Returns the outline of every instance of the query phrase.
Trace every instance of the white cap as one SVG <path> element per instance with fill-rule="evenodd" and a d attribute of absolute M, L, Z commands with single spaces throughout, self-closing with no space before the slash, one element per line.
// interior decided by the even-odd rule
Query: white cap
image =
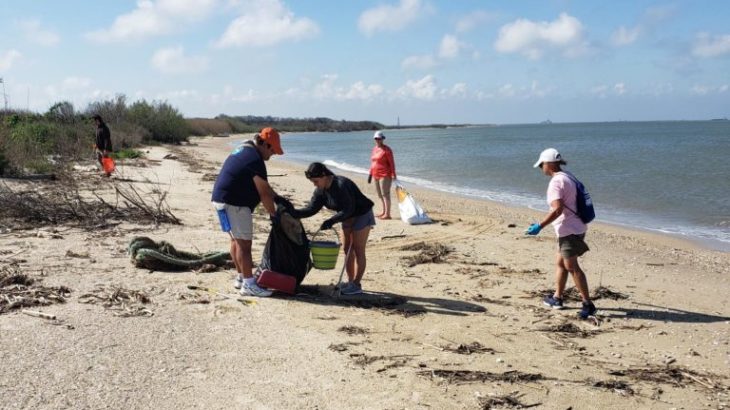
<path fill-rule="evenodd" d="M 537 162 L 534 164 L 533 168 L 539 168 L 543 162 L 556 162 L 565 163 L 560 153 L 556 149 L 552 148 L 549 148 L 542 151 Z"/>
<path fill-rule="evenodd" d="M 380 131 L 376 131 L 374 134 L 373 139 L 384 139 L 386 138 L 384 134 Z"/>

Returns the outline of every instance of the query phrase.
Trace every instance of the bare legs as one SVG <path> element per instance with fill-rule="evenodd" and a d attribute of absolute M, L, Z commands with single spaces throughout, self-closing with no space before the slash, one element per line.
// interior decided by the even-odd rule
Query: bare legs
<path fill-rule="evenodd" d="M 347 260 L 346 269 L 349 282 L 354 282 L 359 284 L 364 274 L 366 267 L 366 247 L 367 241 L 371 227 L 367 227 L 355 232 L 351 229 L 343 229 L 342 236 L 342 240 L 345 252 L 350 250 L 350 254 Z"/>
<path fill-rule="evenodd" d="M 249 278 L 253 277 L 252 272 L 253 263 L 252 260 L 252 240 L 236 239 L 231 238 L 231 255 L 235 266 L 238 273 L 244 277 L 242 278 Z"/>
<path fill-rule="evenodd" d="M 383 211 L 379 214 L 375 216 L 380 219 L 391 219 L 391 194 L 390 194 L 392 182 L 392 178 L 386 177 L 387 178 L 376 179 L 375 183 L 377 194 L 381 202 L 382 207 Z"/>
<path fill-rule="evenodd" d="M 590 302 L 588 283 L 585 274 L 579 265 L 577 256 L 565 258 L 558 252 L 556 260 L 556 272 L 555 276 L 556 286 L 554 297 L 561 298 L 564 292 L 569 271 L 572 276 L 575 286 L 579 290 L 583 302 Z"/>

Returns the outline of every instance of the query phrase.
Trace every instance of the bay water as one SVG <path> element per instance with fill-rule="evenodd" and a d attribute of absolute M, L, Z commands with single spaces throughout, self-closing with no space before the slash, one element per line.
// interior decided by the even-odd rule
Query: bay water
<path fill-rule="evenodd" d="M 730 121 L 685 121 L 539 124 L 384 130 L 386 143 L 394 150 L 398 179 L 407 186 L 411 184 L 444 192 L 546 211 L 545 192 L 549 179 L 533 166 L 542 150 L 549 147 L 558 149 L 568 164 L 565 168 L 575 174 L 585 185 L 593 198 L 598 221 L 681 236 L 717 250 L 730 251 Z M 319 160 L 332 168 L 367 175 L 370 153 L 373 146 L 372 131 L 342 133 L 287 133 L 283 135 L 284 160 L 304 164 Z M 522 221 L 526 227 L 531 221 Z"/>

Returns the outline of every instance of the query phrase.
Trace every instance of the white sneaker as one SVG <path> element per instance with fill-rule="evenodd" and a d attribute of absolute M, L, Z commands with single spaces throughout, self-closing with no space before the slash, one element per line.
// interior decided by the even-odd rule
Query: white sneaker
<path fill-rule="evenodd" d="M 264 289 L 260 287 L 256 284 L 246 284 L 245 281 L 240 289 L 240 294 L 244 296 L 248 296 L 267 297 L 271 296 L 273 292 L 269 290 Z"/>
<path fill-rule="evenodd" d="M 243 282 L 243 278 L 241 275 L 237 275 L 234 281 L 234 285 L 233 285 L 235 289 L 241 289 Z"/>

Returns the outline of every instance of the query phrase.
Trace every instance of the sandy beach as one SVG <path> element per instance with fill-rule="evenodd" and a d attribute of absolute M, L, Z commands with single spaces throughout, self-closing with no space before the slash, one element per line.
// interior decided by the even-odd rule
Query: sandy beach
<path fill-rule="evenodd" d="M 534 238 L 522 234 L 539 212 L 408 187 L 435 223 L 411 227 L 398 219 L 380 221 L 370 234 L 364 289 L 377 295 L 374 303 L 332 299 L 329 295 L 342 267 L 342 254 L 336 270 L 311 270 L 300 295 L 250 299 L 248 304 L 212 293 L 189 290 L 186 285 L 209 287 L 234 297 L 231 269 L 212 272 L 163 272 L 138 269 L 130 261 L 126 248 L 137 235 L 167 241 L 184 251 L 228 250 L 229 239 L 220 230 L 209 200 L 214 177 L 236 137 L 191 139 L 191 145 L 149 147 L 144 167 L 120 164 L 120 175 L 143 186 L 148 178 L 169 191 L 167 201 L 183 225 L 142 226 L 130 220 L 94 233 L 67 226 L 0 232 L 0 264 L 13 264 L 45 286 L 67 286 L 71 291 L 66 302 L 32 309 L 57 316 L 56 320 L 28 316 L 16 310 L 0 315 L 0 409 L 120 408 L 203 409 L 450 409 L 517 408 L 514 403 L 548 409 L 730 408 L 730 255 L 674 238 L 592 222 L 586 239 L 592 250 L 580 260 L 592 289 L 599 289 L 597 321 L 577 321 L 578 301 L 573 301 L 560 312 L 543 307 L 541 298 L 553 288 L 555 238 L 550 228 Z M 286 155 L 267 162 L 272 187 L 300 207 L 309 199 L 314 186 L 304 178 L 302 166 L 286 162 Z M 100 303 L 84 303 L 83 295 L 114 286 L 147 294 L 146 315 L 126 317 Z M 259 259 L 269 230 L 268 219 L 257 215 L 253 255 Z M 351 176 L 367 196 L 376 201 L 375 189 L 360 176 Z M 327 216 L 325 212 L 302 222 L 311 234 Z M 89 170 L 83 177 L 97 178 L 100 186 L 113 184 Z M 425 250 L 441 250 L 429 261 Z"/>

